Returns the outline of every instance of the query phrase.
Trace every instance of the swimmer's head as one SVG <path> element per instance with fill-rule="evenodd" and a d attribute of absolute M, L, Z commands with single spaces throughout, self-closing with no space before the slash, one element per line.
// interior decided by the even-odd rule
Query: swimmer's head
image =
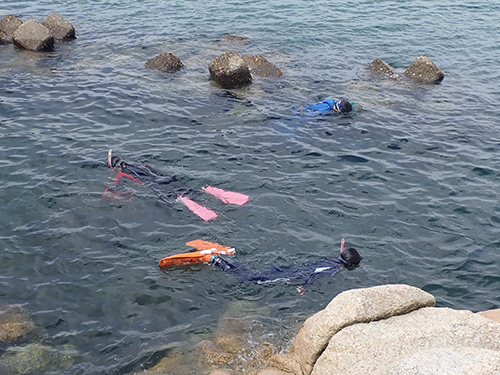
<path fill-rule="evenodd" d="M 122 168 L 126 166 L 127 164 L 118 157 L 112 155 L 112 149 L 108 150 L 107 164 L 109 168 L 113 168 L 117 167 L 118 168 Z"/>
<path fill-rule="evenodd" d="M 342 239 L 340 249 L 341 255 L 340 259 L 345 266 L 349 269 L 357 267 L 361 261 L 362 258 L 358 252 L 355 248 L 349 248 L 344 250 L 345 239 Z"/>
<path fill-rule="evenodd" d="M 111 168 L 122 168 L 126 166 L 127 165 L 125 161 L 122 161 L 119 157 L 115 156 L 111 156 L 113 157 L 108 158 L 108 167 Z"/>
<path fill-rule="evenodd" d="M 352 105 L 347 100 L 343 99 L 340 103 L 340 112 L 344 113 L 345 112 L 351 112 L 352 110 Z"/>
<path fill-rule="evenodd" d="M 359 266 L 360 263 L 362 258 L 358 252 L 355 248 L 348 248 L 341 253 L 341 260 L 347 268 L 348 267 L 355 267 Z"/>
<path fill-rule="evenodd" d="M 114 156 L 109 160 L 108 165 L 110 168 L 114 168 L 117 167 L 120 161 L 120 158 L 116 156 Z"/>
<path fill-rule="evenodd" d="M 352 106 L 350 102 L 344 99 L 344 100 L 337 102 L 333 105 L 333 109 L 335 112 L 339 112 L 344 113 L 349 112 L 352 110 Z"/>

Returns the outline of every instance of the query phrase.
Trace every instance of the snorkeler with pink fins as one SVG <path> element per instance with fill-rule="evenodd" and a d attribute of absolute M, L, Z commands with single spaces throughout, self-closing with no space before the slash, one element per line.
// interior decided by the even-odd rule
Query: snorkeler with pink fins
<path fill-rule="evenodd" d="M 163 176 L 159 174 L 150 166 L 146 164 L 133 164 L 126 162 L 117 156 L 112 156 L 112 150 L 109 150 L 108 155 L 107 164 L 109 168 L 118 169 L 118 172 L 115 178 L 115 186 L 106 189 L 103 197 L 108 198 L 108 194 L 121 198 L 127 198 L 127 193 L 124 181 L 129 180 L 149 187 L 157 196 L 160 202 L 170 207 L 176 201 L 182 202 L 190 210 L 199 217 L 206 221 L 215 219 L 218 215 L 213 211 L 195 202 L 191 197 L 202 192 L 213 196 L 227 204 L 243 205 L 250 199 L 247 195 L 209 186 L 201 188 L 190 188 L 175 176 Z"/>

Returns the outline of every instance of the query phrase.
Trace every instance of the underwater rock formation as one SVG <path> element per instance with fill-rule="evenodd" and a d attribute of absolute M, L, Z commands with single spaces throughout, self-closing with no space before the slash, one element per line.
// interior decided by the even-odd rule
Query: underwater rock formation
<path fill-rule="evenodd" d="M 11 343 L 25 336 L 35 329 L 35 325 L 28 316 L 21 308 L 0 304 L 0 342 Z"/>

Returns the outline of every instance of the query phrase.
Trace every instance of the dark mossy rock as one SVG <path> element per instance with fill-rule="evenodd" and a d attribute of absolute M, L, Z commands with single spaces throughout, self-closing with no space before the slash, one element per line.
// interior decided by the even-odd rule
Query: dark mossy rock
<path fill-rule="evenodd" d="M 428 57 L 424 56 L 419 56 L 408 68 L 404 73 L 405 76 L 416 81 L 420 83 L 437 83 L 441 82 L 444 78 L 444 72 L 433 63 Z"/>
<path fill-rule="evenodd" d="M 378 59 L 373 60 L 369 67 L 370 72 L 374 73 L 375 74 L 384 76 L 392 78 L 397 76 L 395 75 L 397 75 L 394 69 L 389 64 L 382 60 L 377 58 Z"/>
<path fill-rule="evenodd" d="M 71 24 L 61 16 L 56 13 L 51 13 L 43 20 L 42 24 L 50 30 L 55 40 L 67 40 L 76 38 L 75 33 L 75 29 L 72 24 Z"/>
<path fill-rule="evenodd" d="M 223 88 L 228 89 L 240 88 L 252 83 L 252 79 L 248 65 L 237 52 L 228 52 L 216 58 L 210 63 L 209 68 L 210 76 L 211 76 L 210 80 Z"/>
<path fill-rule="evenodd" d="M 157 56 L 146 61 L 145 66 L 148 69 L 152 70 L 156 70 L 165 72 L 176 71 L 184 66 L 180 59 L 171 53 L 165 53 Z"/>
<path fill-rule="evenodd" d="M 54 38 L 50 30 L 34 19 L 30 19 L 21 24 L 14 33 L 13 37 L 13 41 L 16 46 L 33 51 L 47 51 L 53 49 L 54 42 Z"/>
<path fill-rule="evenodd" d="M 13 43 L 13 34 L 22 23 L 20 19 L 13 15 L 8 15 L 0 20 L 0 44 L 8 44 Z"/>
<path fill-rule="evenodd" d="M 279 77 L 283 75 L 283 74 L 279 68 L 269 62 L 268 60 L 261 56 L 255 55 L 243 55 L 242 58 L 246 62 L 250 69 L 251 74 L 258 76 L 269 78 L 267 77 Z"/>

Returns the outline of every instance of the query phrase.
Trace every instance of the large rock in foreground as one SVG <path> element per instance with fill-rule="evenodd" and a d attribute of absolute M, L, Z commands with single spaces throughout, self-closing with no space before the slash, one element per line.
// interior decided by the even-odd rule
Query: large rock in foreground
<path fill-rule="evenodd" d="M 0 20 L 0 44 L 6 44 L 13 43 L 13 34 L 22 23 L 20 19 L 13 15 L 8 15 Z"/>
<path fill-rule="evenodd" d="M 500 374 L 500 324 L 468 311 L 459 311 L 446 308 L 424 308 L 405 315 L 392 317 L 388 319 L 369 323 L 357 324 L 347 327 L 332 337 L 327 348 L 315 364 L 312 375 L 346 375 L 355 374 L 388 375 L 436 374 L 445 375 L 475 375 Z"/>
<path fill-rule="evenodd" d="M 26 21 L 18 27 L 13 36 L 13 41 L 16 46 L 33 51 L 44 51 L 53 49 L 54 42 L 54 38 L 50 30 L 34 19 L 31 19 Z"/>
<path fill-rule="evenodd" d="M 231 89 L 244 87 L 252 82 L 252 79 L 248 65 L 237 52 L 228 52 L 212 60 L 209 66 L 209 70 L 211 77 L 211 81 L 226 89 Z"/>
<path fill-rule="evenodd" d="M 56 13 L 51 13 L 43 20 L 42 24 L 50 30 L 55 40 L 65 40 L 72 39 L 76 38 L 75 33 L 75 28 L 67 21 L 63 17 Z"/>
<path fill-rule="evenodd" d="M 403 74 L 408 77 L 421 83 L 437 83 L 441 82 L 444 78 L 444 72 L 435 65 L 428 57 L 424 56 L 419 56 L 408 68 Z"/>
<path fill-rule="evenodd" d="M 184 66 L 180 59 L 171 53 L 165 53 L 157 56 L 146 61 L 145 66 L 148 69 L 152 70 L 156 70 L 165 72 L 176 71 Z"/>
<path fill-rule="evenodd" d="M 500 323 L 469 311 L 459 311 L 447 308 L 434 308 L 435 301 L 433 296 L 417 288 L 405 285 L 387 285 L 370 288 L 346 291 L 340 294 L 323 310 L 306 320 L 288 352 L 273 358 L 275 366 L 298 375 L 357 375 L 361 374 L 380 375 L 414 375 L 418 374 L 463 375 L 483 375 L 500 374 Z M 497 311 L 482 313 L 496 317 Z"/>
<path fill-rule="evenodd" d="M 363 289 L 356 289 L 343 292 L 333 299 L 326 308 L 311 317 L 304 323 L 287 353 L 275 356 L 273 360 L 279 368 L 298 374 L 310 374 L 316 362 L 328 345 L 333 336 L 343 329 L 357 323 L 369 322 L 387 318 L 397 315 L 405 314 L 420 308 L 435 305 L 435 299 L 432 295 L 417 288 L 406 285 L 386 285 Z M 352 369 L 353 373 L 360 374 L 364 372 L 357 372 L 356 365 Z M 358 361 L 364 361 L 363 357 Z"/>

